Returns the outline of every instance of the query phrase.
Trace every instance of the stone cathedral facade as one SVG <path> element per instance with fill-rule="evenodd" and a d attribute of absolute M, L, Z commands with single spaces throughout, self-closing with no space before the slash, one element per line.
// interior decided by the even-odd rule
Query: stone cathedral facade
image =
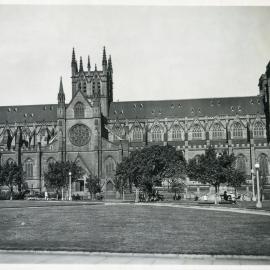
<path fill-rule="evenodd" d="M 237 156 L 236 166 L 250 178 L 251 170 L 257 161 L 261 166 L 261 173 L 269 179 L 269 165 L 270 151 L 269 147 L 270 135 L 269 123 L 270 115 L 270 61 L 266 68 L 266 72 L 260 77 L 258 95 L 238 97 L 151 101 L 137 101 L 113 102 L 113 69 L 111 57 L 107 58 L 104 47 L 102 61 L 102 69 L 98 70 L 96 65 L 92 68 L 88 57 L 87 69 L 84 69 L 82 57 L 77 64 L 74 48 L 72 53 L 71 68 L 72 100 L 66 101 L 61 78 L 56 104 L 31 105 L 27 106 L 6 106 L 0 107 L 0 151 L 1 163 L 14 161 L 22 164 L 26 173 L 26 180 L 30 188 L 39 191 L 44 191 L 44 175 L 49 163 L 62 160 L 76 161 L 82 166 L 86 175 L 73 184 L 73 192 L 83 195 L 87 193 L 85 186 L 85 178 L 90 174 L 98 176 L 102 179 L 103 189 L 113 192 L 114 186 L 113 177 L 117 163 L 134 150 L 156 144 L 163 145 L 173 145 L 178 150 L 183 152 L 187 160 L 203 153 L 209 145 L 213 145 L 220 151 L 225 150 Z"/>

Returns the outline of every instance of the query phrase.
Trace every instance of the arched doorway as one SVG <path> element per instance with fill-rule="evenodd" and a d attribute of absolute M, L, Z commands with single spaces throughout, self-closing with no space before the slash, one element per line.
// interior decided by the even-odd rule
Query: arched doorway
<path fill-rule="evenodd" d="M 115 195 L 114 185 L 111 179 L 107 179 L 106 183 L 105 184 L 105 198 L 108 199 L 115 199 L 115 197 L 116 193 Z"/>
<path fill-rule="evenodd" d="M 109 180 L 106 184 L 106 191 L 108 192 L 112 192 L 114 189 L 113 183 Z"/>

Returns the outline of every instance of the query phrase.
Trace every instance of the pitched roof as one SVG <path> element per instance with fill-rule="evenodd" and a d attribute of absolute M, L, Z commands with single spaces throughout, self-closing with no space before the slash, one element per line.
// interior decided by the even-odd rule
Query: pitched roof
<path fill-rule="evenodd" d="M 27 122 L 25 123 L 38 122 L 50 122 L 57 121 L 57 104 L 45 104 L 41 105 L 35 105 L 13 106 L 1 106 L 0 109 L 0 124 L 11 123 L 22 123 Z"/>
<path fill-rule="evenodd" d="M 262 99 L 258 96 L 248 96 L 244 97 L 236 97 L 214 98 L 191 99 L 175 100 L 147 101 L 112 102 L 109 113 L 109 119 L 140 119 L 163 118 L 178 117 L 176 118 L 195 117 L 202 117 L 206 116 L 210 117 L 214 117 L 218 115 L 224 115 L 233 116 L 237 114 L 239 115 L 264 114 L 263 108 Z"/>

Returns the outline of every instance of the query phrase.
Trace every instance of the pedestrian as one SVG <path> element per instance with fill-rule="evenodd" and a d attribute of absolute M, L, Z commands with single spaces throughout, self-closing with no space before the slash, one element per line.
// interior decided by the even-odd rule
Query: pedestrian
<path fill-rule="evenodd" d="M 223 197 L 226 202 L 228 200 L 228 196 L 226 191 L 224 191 Z"/>
<path fill-rule="evenodd" d="M 45 191 L 45 200 L 48 200 L 48 193 L 49 192 Z"/>

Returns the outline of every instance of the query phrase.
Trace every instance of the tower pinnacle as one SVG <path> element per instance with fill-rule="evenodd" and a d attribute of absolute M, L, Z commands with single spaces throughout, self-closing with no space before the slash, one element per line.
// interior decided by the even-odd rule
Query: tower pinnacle
<path fill-rule="evenodd" d="M 76 62 L 75 51 L 74 47 L 73 46 L 72 55 L 72 62 Z"/>
<path fill-rule="evenodd" d="M 102 66 L 104 71 L 107 70 L 107 63 L 106 50 L 104 45 L 103 50 Z"/>
<path fill-rule="evenodd" d="M 72 75 L 73 76 L 78 72 L 77 61 L 76 62 L 75 50 L 73 46 L 72 55 L 72 59 L 71 63 Z"/>
<path fill-rule="evenodd" d="M 61 75 L 60 80 L 60 82 L 58 96 L 58 103 L 65 103 L 65 96 L 63 88 L 62 77 Z"/>
<path fill-rule="evenodd" d="M 89 73 L 91 69 L 90 60 L 90 56 L 88 54 L 88 61 L 87 66 Z"/>
<path fill-rule="evenodd" d="M 82 72 L 83 70 L 83 66 L 82 57 L 80 57 L 80 61 L 79 72 Z"/>
<path fill-rule="evenodd" d="M 112 66 L 111 55 L 109 55 L 108 64 L 108 70 L 112 71 Z"/>

